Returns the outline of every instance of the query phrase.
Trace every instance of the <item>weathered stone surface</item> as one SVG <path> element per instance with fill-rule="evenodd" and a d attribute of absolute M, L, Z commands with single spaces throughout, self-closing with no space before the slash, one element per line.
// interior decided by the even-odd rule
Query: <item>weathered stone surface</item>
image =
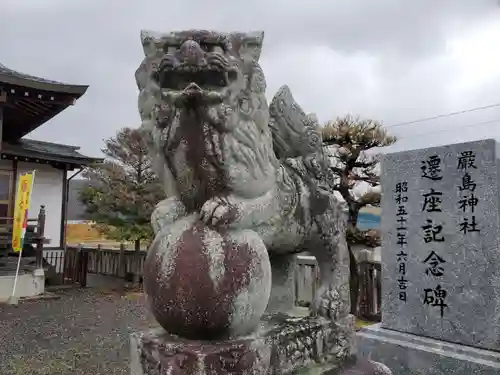
<path fill-rule="evenodd" d="M 210 342 L 188 341 L 166 333 L 162 329 L 138 334 L 133 334 L 131 338 L 131 375 L 208 375 L 217 374 L 266 375 L 269 368 L 269 358 L 270 354 L 269 347 L 260 339 L 245 338 L 228 342 Z"/>
<path fill-rule="evenodd" d="M 301 318 L 278 314 L 266 316 L 265 325 L 260 334 L 272 345 L 271 358 L 272 369 L 281 374 L 290 374 L 297 369 L 319 364 L 340 364 L 352 357 L 355 353 L 354 317 L 348 316 L 338 321 L 333 321 L 322 318 Z"/>
<path fill-rule="evenodd" d="M 229 341 L 189 341 L 166 333 L 162 330 L 155 330 L 131 335 L 131 367 L 133 375 L 153 374 L 164 375 L 170 374 L 197 375 L 220 374 L 249 375 L 287 375 L 299 370 L 306 371 L 309 366 L 326 365 L 339 366 L 350 359 L 354 354 L 353 335 L 353 317 L 347 317 L 342 321 L 334 322 L 320 318 L 294 318 L 278 315 L 265 316 L 261 330 L 255 335 Z"/>
<path fill-rule="evenodd" d="M 144 267 L 144 285 L 153 314 L 161 325 L 169 332 L 186 338 L 217 339 L 249 334 L 256 328 L 265 309 L 269 298 L 271 283 L 271 271 L 267 252 L 259 236 L 254 231 L 219 232 L 199 222 L 196 216 L 191 216 L 181 219 L 157 234 L 156 238 L 149 251 Z"/>
<path fill-rule="evenodd" d="M 497 145 L 494 140 L 479 141 L 385 155 L 382 164 L 382 211 L 381 226 L 383 235 L 382 268 L 383 278 L 382 327 L 476 347 L 500 350 L 500 268 L 499 235 L 500 227 L 499 204 L 499 167 Z"/>
<path fill-rule="evenodd" d="M 486 350 L 419 336 L 385 329 L 378 324 L 373 326 L 365 327 L 357 333 L 358 355 L 382 362 L 390 368 L 394 375 L 441 375 L 445 374 L 464 375 L 500 375 L 500 353 L 496 351 Z"/>
<path fill-rule="evenodd" d="M 271 270 L 272 274 L 272 286 L 267 309 L 267 313 L 290 312 L 295 306 L 296 301 L 295 290 L 295 275 L 296 259 L 294 255 L 290 254 L 283 255 L 275 255 L 270 257 Z"/>
<path fill-rule="evenodd" d="M 323 154 L 317 120 L 314 115 L 307 115 L 295 101 L 288 87 L 282 87 L 268 106 L 265 94 L 266 82 L 259 61 L 264 36 L 263 32 L 241 33 L 224 33 L 202 30 L 190 30 L 162 34 L 143 32 L 142 37 L 145 58 L 135 74 L 139 91 L 139 109 L 143 127 L 149 135 L 150 148 L 163 178 L 168 199 L 159 203 L 152 217 L 153 227 L 159 233 L 187 215 L 195 214 L 208 226 L 226 231 L 251 230 L 258 234 L 270 254 L 289 254 L 309 250 L 318 258 L 321 277 L 317 298 L 313 305 L 314 312 L 328 319 L 343 317 L 349 313 L 349 264 L 345 235 L 345 218 L 332 190 L 333 176 Z M 171 246 L 165 241 L 156 246 Z"/>
<path fill-rule="evenodd" d="M 339 373 L 339 375 L 393 375 L 392 371 L 385 365 L 381 363 L 367 360 L 363 360 L 358 362 L 353 366 Z"/>
<path fill-rule="evenodd" d="M 321 363 L 342 364 L 353 355 L 353 320 L 349 313 L 349 260 L 345 234 L 345 217 L 333 191 L 334 178 L 324 154 L 316 117 L 305 113 L 295 101 L 288 87 L 282 87 L 268 106 L 265 94 L 266 82 L 259 61 L 264 33 L 224 33 L 202 30 L 189 30 L 162 34 L 143 32 L 141 36 L 145 58 L 135 74 L 139 92 L 139 111 L 157 169 L 163 180 L 168 198 L 158 204 L 152 216 L 152 223 L 156 236 L 145 264 L 144 281 L 153 312 L 167 333 L 154 332 L 137 336 L 132 340 L 133 369 L 138 374 L 205 374 L 262 375 L 291 374 L 299 368 Z M 314 318 L 287 318 L 277 314 L 252 336 L 243 336 L 253 331 L 268 302 L 271 282 L 267 251 L 273 256 L 273 284 L 270 311 L 288 312 L 295 301 L 293 290 L 293 264 L 289 255 L 305 250 L 316 256 L 320 270 L 320 283 L 311 311 Z M 234 337 L 228 341 L 213 341 L 219 337 Z M 286 260 L 281 266 L 276 261 L 279 255 Z"/>
<path fill-rule="evenodd" d="M 383 364 L 369 360 L 356 358 L 356 359 L 352 365 L 348 365 L 338 370 L 334 370 L 328 371 L 321 375 L 392 375 L 391 371 L 388 367 Z"/>

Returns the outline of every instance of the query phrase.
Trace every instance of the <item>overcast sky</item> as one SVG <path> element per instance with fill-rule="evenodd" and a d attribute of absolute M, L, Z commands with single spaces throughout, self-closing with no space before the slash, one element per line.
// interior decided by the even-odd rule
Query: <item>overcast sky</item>
<path fill-rule="evenodd" d="M 103 138 L 111 137 L 122 126 L 139 126 L 134 72 L 144 57 L 139 36 L 141 29 L 165 31 L 193 28 L 210 28 L 225 31 L 264 30 L 266 34 L 261 62 L 267 77 L 269 99 L 282 84 L 288 84 L 306 112 L 315 112 L 322 122 L 349 113 L 379 120 L 388 125 L 500 102 L 500 4 L 498 0 L 306 0 L 239 1 L 235 0 L 142 0 L 1 0 L 0 25 L 0 62 L 15 70 L 69 83 L 91 85 L 86 95 L 70 108 L 31 134 L 33 138 L 82 146 L 83 153 L 98 157 Z M 400 139 L 394 149 L 408 149 L 472 139 L 494 137 L 500 140 L 500 106 L 487 110 L 391 128 Z"/>

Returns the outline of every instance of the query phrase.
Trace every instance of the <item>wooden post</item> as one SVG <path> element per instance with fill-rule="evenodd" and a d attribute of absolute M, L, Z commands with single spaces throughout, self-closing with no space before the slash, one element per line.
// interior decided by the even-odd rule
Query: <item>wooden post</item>
<path fill-rule="evenodd" d="M 83 243 L 80 243 L 77 247 L 76 251 L 74 255 L 74 261 L 72 265 L 72 283 L 80 283 L 81 271 L 80 273 L 81 265 L 81 255 L 83 247 Z"/>
<path fill-rule="evenodd" d="M 18 159 L 14 159 L 12 165 L 12 175 L 13 173 L 11 189 L 12 189 L 12 194 L 10 205 L 9 216 L 13 217 L 14 219 L 15 204 L 15 196 L 17 191 L 18 171 L 18 165 L 19 167 Z M 0 147 L 0 152 L 1 150 L 1 145 Z"/>
<path fill-rule="evenodd" d="M 133 284 L 135 285 L 139 284 L 140 274 L 139 266 L 140 260 L 139 256 L 141 244 L 140 240 L 136 240 L 135 243 L 135 249 L 132 266 L 133 278 Z"/>
<path fill-rule="evenodd" d="M 376 318 L 379 323 L 381 320 L 381 309 L 382 299 L 381 278 L 381 263 L 376 262 L 374 266 L 375 266 L 375 270 L 376 278 L 374 282 L 374 285 L 376 289 L 376 303 L 377 301 Z"/>
<path fill-rule="evenodd" d="M 0 151 L 2 150 L 2 146 L 3 132 L 3 116 L 4 106 L 0 98 Z"/>
<path fill-rule="evenodd" d="M 125 245 L 126 244 L 122 243 L 120 245 L 120 252 L 118 270 L 118 276 L 124 279 L 125 279 L 126 275 L 126 268 L 125 249 Z"/>
<path fill-rule="evenodd" d="M 375 274 L 374 269 L 374 264 L 370 263 L 369 267 L 365 272 L 367 271 L 367 275 L 366 280 L 367 284 L 366 289 L 366 298 L 367 306 L 366 311 L 373 320 L 373 317 L 376 313 L 374 309 L 375 305 L 375 297 L 374 278 Z"/>
<path fill-rule="evenodd" d="M 67 215 L 68 195 L 68 191 L 67 168 L 66 163 L 64 166 L 62 180 L 63 185 L 62 188 L 62 198 L 61 213 L 60 236 L 60 244 L 61 248 L 66 248 L 67 219 Z"/>
<path fill-rule="evenodd" d="M 357 266 L 358 266 L 359 283 L 358 300 L 350 302 L 356 304 L 356 308 L 357 316 L 364 318 L 368 317 L 368 311 L 369 305 L 368 307 L 369 296 L 367 295 L 368 291 L 368 275 L 369 265 L 365 260 L 358 262 Z"/>
<path fill-rule="evenodd" d="M 43 248 L 45 237 L 44 239 L 44 234 L 46 217 L 45 206 L 41 204 L 40 210 L 38 216 L 37 226 L 37 230 L 36 237 L 37 235 L 36 256 L 36 268 L 43 268 Z"/>
<path fill-rule="evenodd" d="M 3 114 L 5 106 L 5 104 L 7 101 L 7 94 L 5 91 L 1 91 L 0 89 L 0 153 L 2 149 L 3 135 Z"/>
<path fill-rule="evenodd" d="M 63 284 L 66 284 L 68 279 L 69 279 L 69 267 L 71 260 L 71 254 L 72 250 L 69 248 L 65 248 L 63 254 L 63 276 L 62 274 L 63 280 Z"/>
<path fill-rule="evenodd" d="M 81 288 L 82 287 L 86 287 L 87 283 L 88 264 L 89 256 L 89 250 L 83 247 L 80 249 L 79 256 L 79 275 L 78 280 Z"/>
<path fill-rule="evenodd" d="M 295 300 L 294 305 L 298 307 L 300 302 L 299 298 L 300 292 L 300 288 L 299 275 L 301 275 L 301 265 L 297 258 L 294 264 L 294 286 L 295 292 L 294 290 Z"/>
<path fill-rule="evenodd" d="M 100 274 L 102 272 L 102 268 L 104 267 L 101 266 L 102 262 L 102 245 L 100 244 L 98 244 L 97 249 L 97 251 L 95 255 L 95 266 L 93 269 L 96 274 Z"/>

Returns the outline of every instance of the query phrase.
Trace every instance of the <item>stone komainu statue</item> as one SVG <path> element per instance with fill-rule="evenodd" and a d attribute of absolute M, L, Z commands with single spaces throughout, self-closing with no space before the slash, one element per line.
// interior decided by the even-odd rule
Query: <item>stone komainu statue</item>
<path fill-rule="evenodd" d="M 344 215 L 331 189 L 333 179 L 322 150 L 322 141 L 315 116 L 306 114 L 294 100 L 288 87 L 282 86 L 269 106 L 265 97 L 266 81 L 259 62 L 264 33 L 223 33 L 191 30 L 158 35 L 143 31 L 142 38 L 145 58 L 135 74 L 139 91 L 139 109 L 143 127 L 146 131 L 158 170 L 163 178 L 167 198 L 158 204 L 151 220 L 157 237 L 151 249 L 168 248 L 169 256 L 153 267 L 163 267 L 163 274 L 174 272 L 171 259 L 181 250 L 174 241 L 196 241 L 183 235 L 188 225 L 184 218 L 189 217 L 198 222 L 217 231 L 225 238 L 225 233 L 243 233 L 255 243 L 261 242 L 271 257 L 271 267 L 278 267 L 272 260 L 274 254 L 290 254 L 307 250 L 317 258 L 320 269 L 320 286 L 312 310 L 313 314 L 336 320 L 349 314 L 349 264 L 345 233 Z M 238 266 L 222 260 L 212 248 L 217 240 L 206 232 L 199 242 L 205 245 L 208 267 L 215 289 L 224 289 L 224 272 L 237 272 Z M 161 277 L 145 283 L 147 292 L 162 283 Z M 173 297 L 164 297 L 164 304 L 178 304 Z M 261 294 L 265 306 L 269 295 L 268 291 Z M 223 257 L 239 250 L 233 246 Z M 237 300 L 241 302 L 244 298 L 241 292 Z M 234 301 L 231 310 L 238 310 Z M 185 266 L 197 267 L 194 262 Z M 259 277 L 268 277 L 265 271 Z M 177 328 L 169 325 L 171 331 Z"/>

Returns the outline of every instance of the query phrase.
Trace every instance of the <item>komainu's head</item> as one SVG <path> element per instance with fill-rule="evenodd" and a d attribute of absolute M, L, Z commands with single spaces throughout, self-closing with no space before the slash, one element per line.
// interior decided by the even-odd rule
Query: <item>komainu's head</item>
<path fill-rule="evenodd" d="M 219 115 L 232 115 L 235 110 L 240 117 L 260 117 L 263 109 L 265 118 L 252 120 L 259 122 L 268 122 L 267 105 L 263 97 L 265 90 L 265 79 L 258 62 L 262 48 L 263 32 L 247 33 L 224 33 L 200 30 L 189 30 L 158 35 L 150 32 L 142 32 L 142 42 L 146 57 L 136 73 L 137 84 L 141 91 L 148 86 L 152 87 L 157 100 L 162 104 L 160 121 L 169 121 L 168 117 L 175 117 L 176 112 L 183 109 L 194 110 L 201 107 L 206 108 L 221 107 L 228 113 L 219 113 Z"/>
<path fill-rule="evenodd" d="M 211 105 L 226 102 L 232 96 L 236 96 L 248 86 L 250 82 L 245 82 L 253 73 L 261 46 L 262 34 L 249 35 L 239 34 L 226 34 L 204 31 L 177 32 L 164 39 L 164 54 L 161 60 L 155 77 L 164 94 L 165 98 L 175 101 L 176 105 L 189 107 L 201 105 Z"/>
<path fill-rule="evenodd" d="M 270 158 L 272 153 L 272 141 L 268 126 L 269 110 L 265 95 L 266 84 L 263 72 L 258 62 L 262 48 L 263 32 L 245 33 L 225 33 L 201 30 L 189 30 L 162 34 L 143 32 L 141 36 L 145 58 L 136 73 L 136 79 L 139 90 L 139 110 L 143 125 L 152 134 L 153 146 L 160 154 L 165 150 L 177 147 L 173 140 L 183 139 L 184 147 L 200 150 L 197 154 L 203 164 L 203 154 L 215 156 L 224 167 L 227 184 L 234 184 L 249 176 L 241 176 L 242 171 L 249 171 L 255 180 L 263 180 L 269 160 L 258 160 Z M 200 145 L 200 137 L 195 137 L 194 133 L 202 134 L 205 141 Z M 165 159 L 165 151 L 161 157 Z"/>

